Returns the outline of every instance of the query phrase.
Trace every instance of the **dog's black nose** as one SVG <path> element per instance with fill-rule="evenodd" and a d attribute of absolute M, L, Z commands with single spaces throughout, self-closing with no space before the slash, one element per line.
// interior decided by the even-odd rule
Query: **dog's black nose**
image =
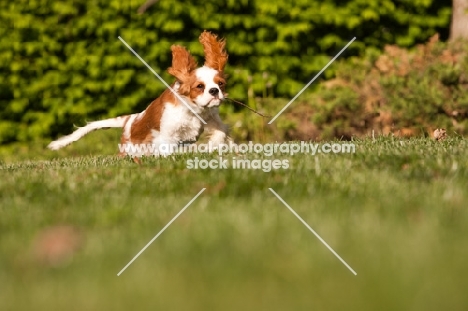
<path fill-rule="evenodd" d="M 209 90 L 209 94 L 211 94 L 213 96 L 217 95 L 219 93 L 219 89 L 217 88 L 212 88 Z"/>

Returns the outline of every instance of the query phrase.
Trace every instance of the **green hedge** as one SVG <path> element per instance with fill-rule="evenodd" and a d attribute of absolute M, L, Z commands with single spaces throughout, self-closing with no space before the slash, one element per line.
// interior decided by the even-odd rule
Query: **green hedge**
<path fill-rule="evenodd" d="M 229 92 L 231 97 L 250 100 L 256 96 L 291 97 L 353 37 L 358 38 L 343 56 L 364 54 L 366 50 L 379 50 L 389 43 L 410 47 L 438 32 L 447 37 L 450 18 L 450 3 L 433 0 L 357 0 L 343 1 L 235 0 L 220 1 L 210 0 L 178 1 L 160 0 L 142 15 L 137 14 L 137 8 L 145 1 L 125 0 L 19 0 L 0 2 L 0 128 L 0 143 L 53 137 L 71 131 L 73 124 L 82 125 L 84 121 L 140 111 L 163 90 L 163 86 L 152 74 L 116 37 L 121 36 L 159 73 L 168 81 L 173 81 L 165 71 L 170 64 L 170 46 L 175 43 L 185 44 L 196 55 L 201 56 L 203 50 L 196 40 L 203 29 L 213 30 L 228 39 L 230 85 Z M 326 72 L 329 77 L 333 75 L 333 68 Z"/>

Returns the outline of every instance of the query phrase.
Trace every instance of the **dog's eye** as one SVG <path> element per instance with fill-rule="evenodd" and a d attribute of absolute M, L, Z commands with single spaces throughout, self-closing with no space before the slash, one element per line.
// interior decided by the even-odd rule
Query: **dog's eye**
<path fill-rule="evenodd" d="M 223 82 L 218 82 L 218 86 L 222 87 L 224 84 Z"/>
<path fill-rule="evenodd" d="M 200 89 L 204 88 L 204 85 L 202 84 L 198 84 L 196 87 Z"/>

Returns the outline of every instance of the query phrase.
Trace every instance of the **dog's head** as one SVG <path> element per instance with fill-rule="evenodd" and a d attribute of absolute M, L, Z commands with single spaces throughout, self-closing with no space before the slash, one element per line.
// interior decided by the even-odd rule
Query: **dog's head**
<path fill-rule="evenodd" d="M 175 45 L 171 47 L 173 59 L 172 60 L 172 65 L 167 71 L 177 79 L 174 89 L 181 95 L 188 97 L 197 105 L 203 108 L 218 106 L 225 97 L 225 88 L 226 82 L 224 74 L 224 68 L 228 59 L 228 55 L 225 50 L 226 41 L 218 39 L 216 35 L 210 33 L 205 30 L 198 39 L 203 46 L 205 55 L 205 63 L 203 67 L 197 68 L 197 63 L 191 54 L 182 46 Z"/>

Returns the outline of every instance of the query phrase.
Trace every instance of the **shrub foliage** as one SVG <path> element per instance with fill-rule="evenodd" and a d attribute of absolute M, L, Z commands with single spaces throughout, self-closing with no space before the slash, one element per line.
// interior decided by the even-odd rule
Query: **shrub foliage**
<path fill-rule="evenodd" d="M 397 134 L 408 136 L 430 134 L 437 128 L 444 128 L 462 135 L 468 134 L 468 77 L 466 69 L 468 68 L 468 43 L 464 42 L 444 43 L 440 42 L 436 34 L 427 44 L 419 45 L 412 52 L 393 45 L 386 46 L 383 53 L 362 58 L 353 58 L 337 65 L 336 77 L 320 85 L 320 89 L 313 94 L 309 104 L 312 116 L 309 121 L 315 125 L 315 135 L 322 138 L 340 137 L 347 138 L 369 134 L 371 130 L 385 134 Z"/>
<path fill-rule="evenodd" d="M 201 56 L 202 50 L 196 39 L 203 29 L 209 29 L 227 38 L 230 57 L 228 72 L 231 76 L 229 91 L 232 98 L 251 99 L 257 96 L 291 97 L 353 37 L 358 37 L 345 55 L 362 55 L 367 51 L 380 50 L 386 43 L 410 47 L 425 40 L 438 31 L 446 38 L 450 19 L 450 3 L 433 0 L 312 0 L 275 0 L 228 0 L 224 1 L 204 0 L 182 1 L 160 0 L 142 15 L 136 13 L 143 0 L 19 0 L 0 1 L 0 142 L 23 141 L 60 135 L 72 130 L 72 124 L 82 125 L 85 120 L 109 117 L 141 110 L 165 88 L 118 39 L 120 35 L 159 73 L 168 81 L 173 81 L 165 71 L 170 64 L 170 46 L 175 43 L 185 44 L 196 55 Z M 446 74 L 447 83 L 456 78 Z"/>

